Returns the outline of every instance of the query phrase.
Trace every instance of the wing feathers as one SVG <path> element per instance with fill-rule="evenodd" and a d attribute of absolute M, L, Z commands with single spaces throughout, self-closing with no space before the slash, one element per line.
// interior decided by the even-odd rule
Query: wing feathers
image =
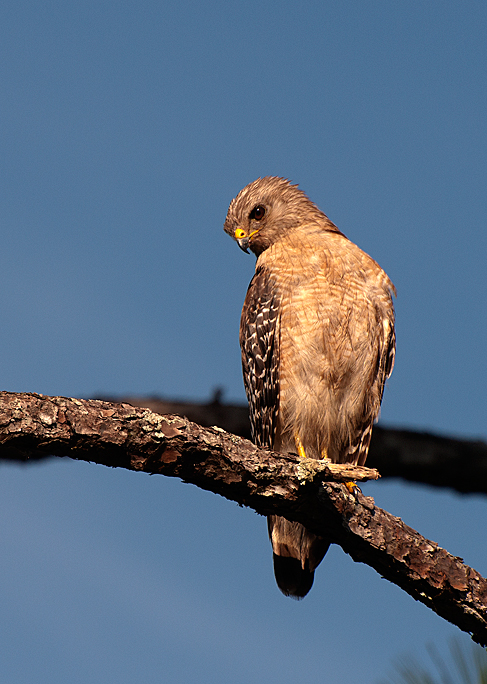
<path fill-rule="evenodd" d="M 259 268 L 256 272 L 249 286 L 243 308 L 240 329 L 240 342 L 242 353 L 242 362 L 244 382 L 250 410 L 250 417 L 253 440 L 259 446 L 272 448 L 275 436 L 279 403 L 279 313 L 280 303 L 268 273 L 265 268 Z"/>

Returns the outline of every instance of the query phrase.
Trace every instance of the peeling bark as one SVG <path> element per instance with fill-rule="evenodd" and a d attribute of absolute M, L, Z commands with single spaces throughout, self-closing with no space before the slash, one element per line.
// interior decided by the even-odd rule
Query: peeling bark
<path fill-rule="evenodd" d="M 0 396 L 0 458 L 24 461 L 49 455 L 65 456 L 111 466 L 177 477 L 254 509 L 264 515 L 274 513 L 301 522 L 316 533 L 326 536 L 339 545 L 355 560 L 368 564 L 384 577 L 472 636 L 477 643 L 487 646 L 487 581 L 457 557 L 453 556 L 406 525 L 398 518 L 375 506 L 373 499 L 362 495 L 352 496 L 342 482 L 352 479 L 359 481 L 378 478 L 378 473 L 374 469 L 335 465 L 257 449 L 251 442 L 217 428 L 204 428 L 180 416 L 156 414 L 147 409 L 95 400 L 84 400 L 2 392 Z"/>

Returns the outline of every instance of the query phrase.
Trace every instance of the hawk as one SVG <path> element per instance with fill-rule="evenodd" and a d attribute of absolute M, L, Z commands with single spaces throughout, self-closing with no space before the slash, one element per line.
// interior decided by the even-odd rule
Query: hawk
<path fill-rule="evenodd" d="M 241 316 L 240 339 L 244 382 L 249 405 L 252 436 L 256 445 L 280 452 L 339 463 L 364 464 L 370 443 L 372 427 L 378 416 L 385 383 L 392 371 L 395 351 L 394 311 L 392 297 L 396 292 L 391 280 L 375 261 L 345 236 L 297 185 L 278 177 L 263 177 L 246 186 L 231 202 L 223 229 L 246 251 L 251 250 L 257 257 L 255 273 L 248 288 Z M 313 585 L 314 573 L 329 547 L 329 542 L 307 530 L 303 525 L 273 515 L 268 517 L 268 530 L 273 550 L 274 570 L 278 587 L 287 596 L 303 598 Z"/>

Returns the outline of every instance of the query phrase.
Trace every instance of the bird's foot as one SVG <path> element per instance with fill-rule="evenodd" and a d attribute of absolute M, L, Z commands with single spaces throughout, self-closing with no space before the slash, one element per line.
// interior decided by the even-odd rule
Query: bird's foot
<path fill-rule="evenodd" d="M 348 490 L 350 494 L 356 498 L 357 498 L 359 493 L 362 493 L 361 489 L 358 486 L 354 481 L 347 481 L 344 483 Z"/>

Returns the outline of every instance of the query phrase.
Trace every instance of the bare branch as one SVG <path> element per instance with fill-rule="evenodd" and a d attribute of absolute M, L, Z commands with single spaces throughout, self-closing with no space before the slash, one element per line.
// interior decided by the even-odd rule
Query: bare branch
<path fill-rule="evenodd" d="M 439 487 L 447 487 L 462 493 L 487 493 L 487 444 L 479 440 L 456 439 L 425 432 L 419 432 L 411 430 L 388 428 L 379 425 L 374 427 L 369 455 L 367 461 L 368 465 L 379 470 L 382 478 L 395 477 Z M 146 407 L 158 413 L 182 415 L 203 426 L 217 425 L 234 434 L 250 440 L 250 428 L 247 405 L 221 403 L 221 391 L 217 390 L 214 397 L 207 403 L 172 401 L 156 398 L 128 397 L 121 400 L 136 406 Z M 109 397 L 101 397 L 109 401 L 122 401 Z"/>
<path fill-rule="evenodd" d="M 109 466 L 174 476 L 253 508 L 261 514 L 275 513 L 300 522 L 318 534 L 328 537 L 343 548 L 354 560 L 366 563 L 392 582 L 473 637 L 479 644 L 487 645 L 487 581 L 460 559 L 451 555 L 407 526 L 399 519 L 375 506 L 372 497 L 352 496 L 340 481 L 351 479 L 361 480 L 378 477 L 376 471 L 367 468 L 333 467 L 318 461 L 304 461 L 292 455 L 284 455 L 258 449 L 249 441 L 227 433 L 220 428 L 204 428 L 179 416 L 163 416 L 125 404 L 112 404 L 96 400 L 83 400 L 28 394 L 0 393 L 0 457 L 25 460 L 48 454 L 92 461 Z"/>

